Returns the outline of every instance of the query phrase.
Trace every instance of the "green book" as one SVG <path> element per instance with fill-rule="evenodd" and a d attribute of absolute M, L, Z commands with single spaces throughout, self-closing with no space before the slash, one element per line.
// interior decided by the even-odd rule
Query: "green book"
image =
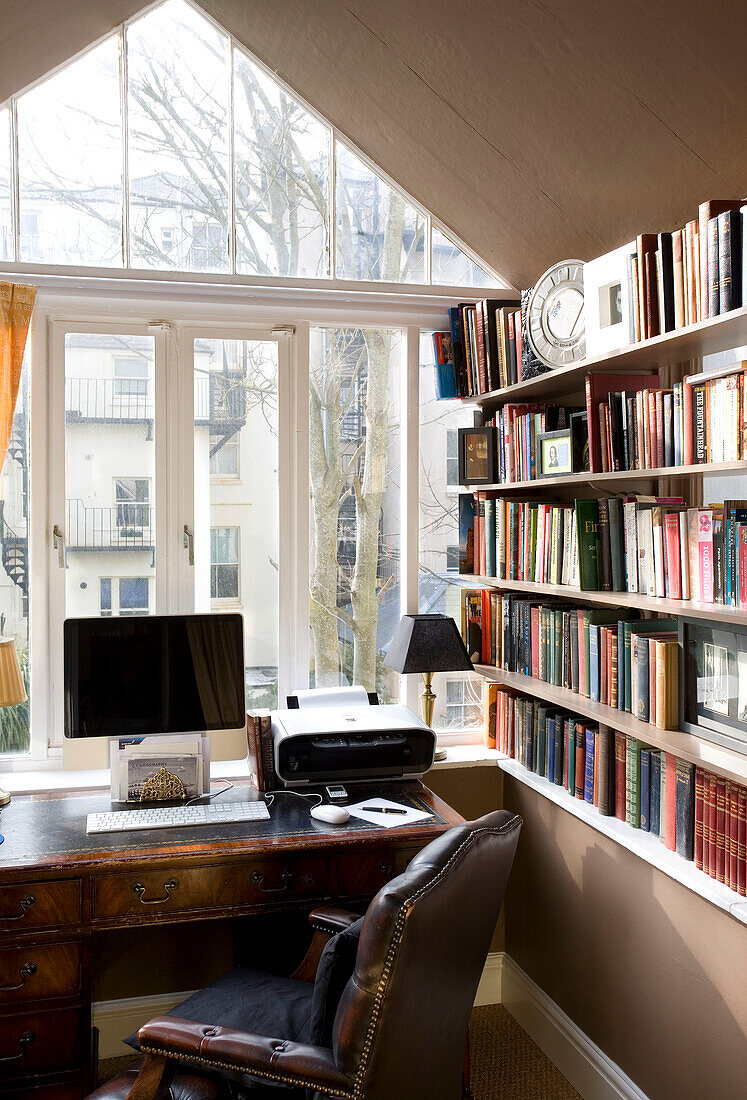
<path fill-rule="evenodd" d="M 598 591 L 600 586 L 599 569 L 599 539 L 598 535 L 599 513 L 598 501 L 594 499 L 576 499 L 574 503 L 576 512 L 578 545 L 579 573 L 579 582 L 581 590 Z"/>

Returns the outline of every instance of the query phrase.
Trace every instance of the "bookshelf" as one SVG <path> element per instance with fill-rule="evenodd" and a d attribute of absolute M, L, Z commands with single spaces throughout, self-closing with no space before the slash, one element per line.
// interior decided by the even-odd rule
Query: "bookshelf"
<path fill-rule="evenodd" d="M 463 403 L 483 406 L 518 400 L 533 401 L 546 397 L 553 398 L 583 392 L 585 373 L 596 371 L 642 371 L 676 365 L 688 360 L 729 350 L 747 343 L 747 306 L 729 313 L 687 326 L 672 332 L 635 343 L 626 348 L 552 370 L 538 377 L 472 397 L 462 399 Z"/>
<path fill-rule="evenodd" d="M 667 387 L 685 375 L 700 373 L 702 357 L 732 350 L 747 343 L 747 306 L 730 312 L 571 366 L 549 370 L 545 375 L 463 400 L 490 415 L 503 404 L 516 402 L 585 403 L 585 374 L 659 371 Z M 607 727 L 736 784 L 747 786 L 747 753 L 681 730 L 664 730 L 629 713 L 533 677 L 484 664 L 474 664 L 480 676 L 518 694 Z M 604 472 L 585 472 L 511 482 L 464 486 L 466 493 L 488 493 L 501 498 L 548 501 L 560 506 L 572 504 L 574 497 L 644 493 L 665 496 L 678 491 L 693 507 L 702 501 L 703 479 L 743 476 L 747 485 L 746 460 Z M 623 845 L 747 924 L 747 904 L 737 891 L 717 881 L 678 854 L 667 850 L 658 838 L 612 816 L 608 816 L 498 750 L 498 765 L 507 773 Z M 484 588 L 598 608 L 633 610 L 649 616 L 688 617 L 708 625 L 747 626 L 747 608 L 672 599 L 622 591 L 587 591 L 574 586 L 474 575 L 460 575 L 457 583 L 467 588 Z"/>

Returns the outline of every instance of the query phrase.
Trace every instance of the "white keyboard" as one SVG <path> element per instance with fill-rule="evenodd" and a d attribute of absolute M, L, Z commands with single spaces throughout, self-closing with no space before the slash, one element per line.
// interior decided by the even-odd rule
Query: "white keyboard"
<path fill-rule="evenodd" d="M 262 801 L 247 802 L 213 802 L 200 805 L 136 808 L 120 811 L 89 813 L 87 817 L 87 834 L 120 832 L 126 831 L 250 822 L 270 819 L 268 806 Z"/>

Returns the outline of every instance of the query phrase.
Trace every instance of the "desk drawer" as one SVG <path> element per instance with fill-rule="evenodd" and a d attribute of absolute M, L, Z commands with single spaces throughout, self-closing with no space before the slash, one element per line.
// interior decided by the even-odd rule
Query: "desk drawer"
<path fill-rule="evenodd" d="M 383 849 L 358 855 L 343 855 L 340 860 L 340 895 L 352 897 L 374 894 L 391 879 L 404 871 L 411 860 L 421 850 L 420 846 L 398 849 Z"/>
<path fill-rule="evenodd" d="M 81 920 L 81 885 L 79 879 L 36 883 L 0 886 L 0 931 L 22 932 L 29 928 L 75 924 Z"/>
<path fill-rule="evenodd" d="M 157 915 L 162 912 L 173 912 L 204 909 L 218 904 L 215 900 L 214 868 L 206 867 L 172 870 L 134 871 L 130 873 L 100 876 L 95 880 L 94 895 L 94 917 L 101 918 L 132 916 L 141 917 Z"/>
<path fill-rule="evenodd" d="M 80 945 L 75 943 L 22 947 L 0 950 L 0 1006 L 40 998 L 70 996 L 78 993 L 80 989 Z"/>
<path fill-rule="evenodd" d="M 279 858 L 260 860 L 217 871 L 219 882 L 219 905 L 230 906 L 253 904 L 269 904 L 275 901 L 282 902 L 296 899 L 323 898 L 329 895 L 330 885 L 328 860 L 323 855 L 293 858 Z"/>
<path fill-rule="evenodd" d="M 80 1040 L 81 1012 L 78 1008 L 51 1011 L 16 1013 L 12 1016 L 0 1018 L 0 1083 L 17 1078 L 76 1069 L 80 1064 L 81 1045 Z"/>

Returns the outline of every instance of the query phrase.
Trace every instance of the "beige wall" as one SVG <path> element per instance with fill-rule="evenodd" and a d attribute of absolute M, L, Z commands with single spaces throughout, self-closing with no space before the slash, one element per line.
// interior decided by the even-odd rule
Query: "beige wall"
<path fill-rule="evenodd" d="M 529 285 L 548 264 L 571 255 L 586 260 L 629 240 L 638 232 L 673 228 L 694 215 L 699 200 L 743 194 L 747 189 L 747 104 L 740 79 L 747 43 L 743 0 L 683 5 L 680 0 L 600 0 L 528 5 L 522 0 L 337 0 L 200 0 L 200 4 L 384 169 L 516 285 Z M 0 24 L 0 102 L 145 5 L 143 0 L 3 0 Z"/>
<path fill-rule="evenodd" d="M 747 928 L 514 779 L 504 777 L 504 804 L 522 814 L 524 825 L 506 902 L 506 951 L 652 1100 L 730 1100 L 745 1096 L 747 1064 Z"/>

